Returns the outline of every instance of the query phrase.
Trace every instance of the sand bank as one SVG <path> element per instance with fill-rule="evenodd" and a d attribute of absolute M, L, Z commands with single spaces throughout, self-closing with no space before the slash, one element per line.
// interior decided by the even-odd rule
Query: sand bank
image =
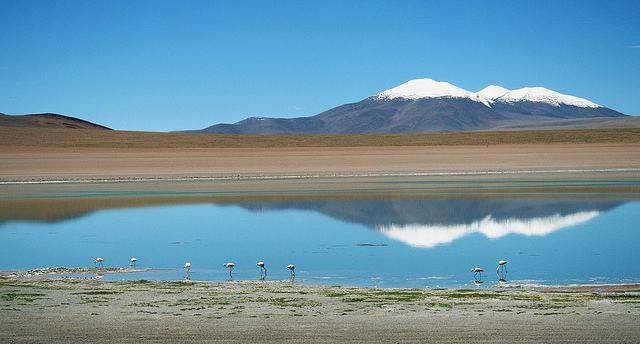
<path fill-rule="evenodd" d="M 351 147 L 249 148 L 185 148 L 169 149 L 72 147 L 68 148 L 42 147 L 3 147 L 0 151 L 0 181 L 158 179 L 275 176 L 377 175 L 396 174 L 394 175 L 510 171 L 557 171 L 640 170 L 640 144 L 634 143 L 562 144 L 537 144 L 473 146 Z"/>

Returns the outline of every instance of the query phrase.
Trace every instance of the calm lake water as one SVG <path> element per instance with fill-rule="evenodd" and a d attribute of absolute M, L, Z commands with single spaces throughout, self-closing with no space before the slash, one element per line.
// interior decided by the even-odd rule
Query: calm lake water
<path fill-rule="evenodd" d="M 103 280 L 133 279 L 181 280 L 186 277 L 200 281 L 257 280 L 262 276 L 257 261 L 265 262 L 268 281 L 291 279 L 287 264 L 295 264 L 295 280 L 311 284 L 376 287 L 455 288 L 496 286 L 500 279 L 509 284 L 599 284 L 640 282 L 640 268 L 637 251 L 640 246 L 640 198 L 595 193 L 575 195 L 476 195 L 417 198 L 338 199 L 222 204 L 206 203 L 148 206 L 96 210 L 69 218 L 44 221 L 29 219 L 4 219 L 0 224 L 0 270 L 27 269 L 62 266 L 71 267 L 93 266 L 95 257 L 104 257 L 104 267 L 127 267 L 132 256 L 138 258 L 137 267 L 162 270 L 132 274 L 107 274 Z M 507 272 L 496 273 L 499 260 L 507 260 Z M 231 261 L 237 265 L 232 276 L 223 264 Z M 476 276 L 469 270 L 480 266 L 486 272 Z M 193 265 L 189 274 L 181 266 L 188 261 Z"/>

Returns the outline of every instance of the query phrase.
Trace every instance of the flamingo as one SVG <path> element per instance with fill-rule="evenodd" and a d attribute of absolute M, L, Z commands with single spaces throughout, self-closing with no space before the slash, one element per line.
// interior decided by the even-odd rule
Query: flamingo
<path fill-rule="evenodd" d="M 293 264 L 292 264 L 290 264 L 286 266 L 287 268 L 291 270 L 291 278 L 293 281 L 295 274 L 294 270 L 295 268 Z"/>
<path fill-rule="evenodd" d="M 474 278 L 479 272 L 480 274 L 480 278 L 481 276 L 481 272 L 485 272 L 484 271 L 482 268 L 476 267 L 472 269 L 471 268 L 471 272 L 474 272 Z"/>
<path fill-rule="evenodd" d="M 236 265 L 234 263 L 230 262 L 226 263 L 225 263 L 222 265 L 230 269 L 229 271 L 230 275 L 231 279 L 232 278 L 232 274 L 231 274 L 233 270 Z"/>
<path fill-rule="evenodd" d="M 186 262 L 183 267 L 184 268 L 182 269 L 187 268 L 187 273 L 189 273 L 191 265 L 191 263 L 190 262 Z"/>
<path fill-rule="evenodd" d="M 261 269 L 261 277 L 263 276 L 262 274 L 262 270 L 264 270 L 264 275 L 266 278 L 267 272 L 267 270 L 266 270 L 264 262 L 261 261 L 256 264 L 256 265 L 260 267 Z"/>
<path fill-rule="evenodd" d="M 137 258 L 133 257 L 134 258 L 131 258 L 130 266 L 134 265 L 137 261 Z"/>
<path fill-rule="evenodd" d="M 99 264 L 102 268 L 104 260 L 104 259 L 100 257 L 98 257 L 95 261 L 94 259 L 94 264 Z"/>
<path fill-rule="evenodd" d="M 497 263 L 499 263 L 497 270 L 496 269 L 497 275 L 502 267 L 506 273 L 507 272 L 506 268 L 506 264 L 509 263 L 505 260 L 501 260 Z"/>

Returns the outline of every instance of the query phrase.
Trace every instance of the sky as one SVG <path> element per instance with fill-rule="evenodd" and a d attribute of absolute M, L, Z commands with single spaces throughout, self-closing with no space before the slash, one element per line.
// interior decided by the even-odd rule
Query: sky
<path fill-rule="evenodd" d="M 540 86 L 569 95 L 578 96 L 629 115 L 640 115 L 640 1 L 455 1 L 266 1 L 132 1 L 4 0 L 0 2 L 0 113 L 15 115 L 49 112 L 76 117 L 115 129 L 137 131 L 171 131 L 200 129 L 219 123 L 233 123 L 252 116 L 287 118 L 312 116 L 343 104 L 354 103 L 413 79 L 430 78 L 476 92 L 491 84 L 511 89 Z"/>

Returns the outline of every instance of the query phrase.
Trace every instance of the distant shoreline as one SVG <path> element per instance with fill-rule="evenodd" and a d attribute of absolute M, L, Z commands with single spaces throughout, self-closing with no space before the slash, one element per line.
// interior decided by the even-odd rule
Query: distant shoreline
<path fill-rule="evenodd" d="M 601 169 L 576 169 L 554 170 L 520 170 L 498 171 L 479 171 L 435 172 L 380 173 L 336 174 L 311 174 L 289 175 L 260 175 L 214 176 L 207 177 L 205 176 L 181 177 L 171 178 L 170 177 L 124 178 L 90 179 L 30 180 L 0 180 L 0 185 L 43 184 L 80 183 L 104 183 L 143 182 L 165 181 L 170 182 L 193 181 L 230 181 L 228 180 L 240 181 L 244 180 L 249 181 L 264 181 L 282 179 L 293 179 L 346 178 L 368 178 L 391 177 L 424 177 L 447 176 L 459 177 L 460 176 L 485 176 L 508 175 L 522 175 L 527 174 L 536 175 L 578 173 L 597 173 L 640 172 L 640 168 L 618 168 L 610 169 L 605 168 Z"/>

